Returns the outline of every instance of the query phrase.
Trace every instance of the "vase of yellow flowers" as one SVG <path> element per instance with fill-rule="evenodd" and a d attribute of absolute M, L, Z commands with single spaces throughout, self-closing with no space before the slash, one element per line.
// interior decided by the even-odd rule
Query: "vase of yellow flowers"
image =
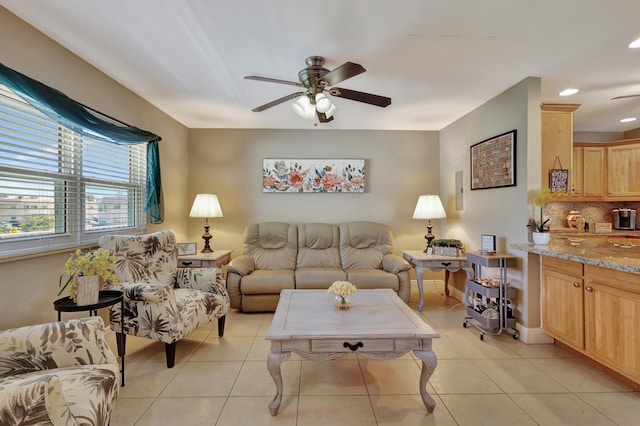
<path fill-rule="evenodd" d="M 327 291 L 335 296 L 335 300 L 334 304 L 337 309 L 344 310 L 348 310 L 352 305 L 350 298 L 350 296 L 356 292 L 357 288 L 351 283 L 347 281 L 334 281 Z"/>
<path fill-rule="evenodd" d="M 547 202 L 570 197 L 572 194 L 568 192 L 560 191 L 552 191 L 548 188 L 543 188 L 534 199 L 534 204 L 540 208 L 540 220 L 530 219 L 528 225 L 526 226 L 534 228 L 532 235 L 533 240 L 535 244 L 548 244 L 550 240 L 550 234 L 547 225 L 551 219 L 549 218 L 544 219 L 544 206 Z"/>
<path fill-rule="evenodd" d="M 60 288 L 58 296 L 67 290 L 72 300 L 79 306 L 93 304 L 98 302 L 100 285 L 100 281 L 107 282 L 119 288 L 118 281 L 113 271 L 113 266 L 115 259 L 107 249 L 99 248 L 94 250 L 90 250 L 84 253 L 79 249 L 74 252 L 65 263 L 64 269 L 59 278 L 59 286 Z M 68 277 L 64 285 L 62 283 L 64 276 Z"/>

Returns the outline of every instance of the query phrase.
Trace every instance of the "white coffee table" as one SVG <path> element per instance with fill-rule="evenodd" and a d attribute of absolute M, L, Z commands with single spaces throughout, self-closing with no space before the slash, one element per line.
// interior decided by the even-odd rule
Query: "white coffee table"
<path fill-rule="evenodd" d="M 401 300 L 392 289 L 378 289 L 374 290 L 358 290 L 352 298 L 353 307 L 346 311 L 335 309 L 331 295 L 325 290 L 282 290 L 273 321 L 265 337 L 271 342 L 267 365 L 277 389 L 276 395 L 269 404 L 271 415 L 277 415 L 283 394 L 283 384 L 280 366 L 293 352 L 305 358 L 315 360 L 331 360 L 353 352 L 371 359 L 387 360 L 399 357 L 412 350 L 422 362 L 420 381 L 420 393 L 428 412 L 433 412 L 436 403 L 427 392 L 427 382 L 437 366 L 437 358 L 432 349 L 432 339 L 441 337 Z"/>

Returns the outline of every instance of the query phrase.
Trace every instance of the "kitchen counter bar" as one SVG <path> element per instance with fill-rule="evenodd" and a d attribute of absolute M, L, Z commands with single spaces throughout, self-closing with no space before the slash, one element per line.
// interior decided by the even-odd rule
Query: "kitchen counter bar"
<path fill-rule="evenodd" d="M 636 274 L 640 274 L 640 246 L 618 244 L 600 241 L 589 241 L 589 239 L 571 238 L 559 238 L 554 236 L 548 245 L 536 245 L 532 243 L 518 244 L 513 244 L 510 246 L 514 249 L 531 253 L 573 261 Z"/>

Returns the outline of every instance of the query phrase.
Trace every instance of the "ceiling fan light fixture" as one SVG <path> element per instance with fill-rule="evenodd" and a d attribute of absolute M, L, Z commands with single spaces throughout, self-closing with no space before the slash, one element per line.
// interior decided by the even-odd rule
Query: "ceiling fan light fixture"
<path fill-rule="evenodd" d="M 292 104 L 292 108 L 296 113 L 297 114 L 303 117 L 305 116 L 305 113 L 308 106 L 310 106 L 310 102 L 307 96 L 301 96 L 293 103 Z"/>
<path fill-rule="evenodd" d="M 327 119 L 331 118 L 335 113 L 338 109 L 334 104 L 332 104 L 329 110 L 325 112 L 325 115 Z"/>
<path fill-rule="evenodd" d="M 333 105 L 331 101 L 322 93 L 318 93 L 315 97 L 316 103 L 316 107 L 317 111 L 321 113 L 325 113 L 330 110 Z"/>
<path fill-rule="evenodd" d="M 640 48 L 640 38 L 635 40 L 628 45 L 629 48 Z"/>
<path fill-rule="evenodd" d="M 567 88 L 559 93 L 559 96 L 569 96 L 575 94 L 579 92 L 579 89 L 571 88 Z"/>

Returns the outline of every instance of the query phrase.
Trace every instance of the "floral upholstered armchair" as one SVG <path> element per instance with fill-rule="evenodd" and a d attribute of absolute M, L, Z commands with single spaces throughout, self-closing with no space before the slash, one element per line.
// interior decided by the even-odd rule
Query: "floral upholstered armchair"
<path fill-rule="evenodd" d="M 162 231 L 145 235 L 122 235 L 104 236 L 98 241 L 101 247 L 110 251 L 115 256 L 114 271 L 124 294 L 124 333 L 157 340 L 165 343 L 167 365 L 170 369 L 174 366 L 176 342 L 199 327 L 217 318 L 218 322 L 218 336 L 223 337 L 225 317 L 230 305 L 222 270 L 218 268 L 177 268 L 177 244 L 174 234 L 170 231 Z M 122 320 L 119 306 L 112 306 L 109 311 L 111 328 L 120 333 Z"/>
<path fill-rule="evenodd" d="M 108 425 L 119 391 L 119 368 L 117 360 L 104 338 L 104 324 L 100 316 L 16 328 L 0 332 L 0 425 Z"/>

